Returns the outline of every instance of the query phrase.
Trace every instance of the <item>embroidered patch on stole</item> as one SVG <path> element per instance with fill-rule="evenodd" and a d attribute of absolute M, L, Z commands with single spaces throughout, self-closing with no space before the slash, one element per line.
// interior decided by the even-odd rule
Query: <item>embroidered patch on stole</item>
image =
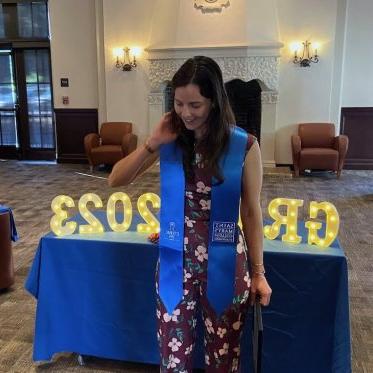
<path fill-rule="evenodd" d="M 213 224 L 212 242 L 218 242 L 231 243 L 235 242 L 236 223 L 232 222 L 218 222 L 214 221 Z"/>

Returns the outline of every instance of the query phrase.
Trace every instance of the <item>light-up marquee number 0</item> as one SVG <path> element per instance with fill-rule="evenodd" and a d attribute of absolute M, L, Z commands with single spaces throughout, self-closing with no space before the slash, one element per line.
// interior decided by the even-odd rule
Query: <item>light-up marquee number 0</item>
<path fill-rule="evenodd" d="M 113 231 L 118 232 L 124 232 L 128 230 L 131 224 L 132 220 L 132 205 L 129 197 L 126 193 L 118 192 L 111 195 L 108 201 L 107 210 L 107 219 L 110 227 Z M 116 210 L 116 203 L 120 201 L 123 204 L 124 218 L 122 223 L 118 223 L 115 212 Z"/>
<path fill-rule="evenodd" d="M 109 226 L 115 232 L 124 232 L 128 230 L 132 221 L 132 205 L 129 197 L 126 193 L 118 192 L 111 195 L 108 201 L 106 213 Z M 54 198 L 51 205 L 54 215 L 51 219 L 50 226 L 52 231 L 58 236 L 73 234 L 77 228 L 77 223 L 72 221 L 64 224 L 68 217 L 67 211 L 64 210 L 64 206 L 71 208 L 75 206 L 73 199 L 69 196 L 61 195 Z M 84 194 L 80 199 L 78 205 L 80 214 L 89 224 L 79 226 L 79 233 L 86 234 L 100 233 L 104 232 L 104 228 L 101 223 L 88 209 L 87 204 L 91 201 L 97 209 L 103 207 L 103 203 L 99 196 L 93 193 Z M 160 197 L 153 193 L 147 193 L 140 196 L 137 202 L 138 211 L 146 224 L 141 223 L 137 225 L 137 232 L 152 233 L 159 232 L 159 222 L 151 212 L 148 207 L 147 202 L 150 202 L 154 208 L 160 208 Z M 116 216 L 116 203 L 121 202 L 123 206 L 123 222 L 118 222 Z"/>

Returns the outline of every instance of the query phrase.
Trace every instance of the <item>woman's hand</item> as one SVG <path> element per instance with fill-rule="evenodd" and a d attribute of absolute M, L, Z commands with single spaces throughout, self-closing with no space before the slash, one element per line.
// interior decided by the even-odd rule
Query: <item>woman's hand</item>
<path fill-rule="evenodd" d="M 171 113 L 169 112 L 164 114 L 158 124 L 156 125 L 154 130 L 147 142 L 152 149 L 157 150 L 160 145 L 169 143 L 177 139 L 178 134 L 172 130 L 171 117 Z"/>
<path fill-rule="evenodd" d="M 254 304 L 257 296 L 260 296 L 260 304 L 264 306 L 268 306 L 272 292 L 272 290 L 269 285 L 264 275 L 262 274 L 259 275 L 254 273 L 253 272 L 251 280 L 250 303 L 252 305 Z"/>

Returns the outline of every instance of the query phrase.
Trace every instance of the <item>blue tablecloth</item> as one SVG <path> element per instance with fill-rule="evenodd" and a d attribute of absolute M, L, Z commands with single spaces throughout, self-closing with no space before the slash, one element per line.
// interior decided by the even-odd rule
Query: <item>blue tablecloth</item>
<path fill-rule="evenodd" d="M 16 228 L 16 227 L 12 211 L 9 207 L 0 204 L 0 213 L 4 213 L 9 212 L 10 220 L 10 227 L 11 237 L 10 237 L 13 242 L 17 241 L 19 238 Z"/>
<path fill-rule="evenodd" d="M 51 359 L 54 353 L 64 351 L 107 358 L 158 364 L 159 359 L 156 338 L 155 297 L 154 276 L 158 251 L 157 246 L 147 242 L 146 236 L 133 232 L 121 234 L 107 232 L 100 235 L 86 236 L 76 235 L 59 238 L 49 234 L 41 239 L 26 284 L 27 290 L 37 298 L 37 305 L 33 359 L 37 361 Z M 280 241 L 265 240 L 265 260 L 269 282 L 273 290 L 273 294 L 270 306 L 263 309 L 264 334 L 263 357 L 263 373 L 301 372 L 306 373 L 351 373 L 350 335 L 347 272 L 346 258 L 340 248 L 321 249 L 303 244 L 293 246 L 284 244 Z M 243 372 L 251 372 L 251 344 L 249 319 L 245 330 L 242 355 Z M 201 342 L 196 355 L 197 367 L 202 365 Z"/>

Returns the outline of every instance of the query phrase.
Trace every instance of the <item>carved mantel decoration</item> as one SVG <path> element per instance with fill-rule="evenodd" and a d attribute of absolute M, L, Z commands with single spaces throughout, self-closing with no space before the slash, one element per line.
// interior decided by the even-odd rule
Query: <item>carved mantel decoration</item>
<path fill-rule="evenodd" d="M 278 91 L 279 50 L 282 46 L 281 42 L 266 44 L 246 46 L 230 46 L 202 47 L 198 46 L 186 47 L 167 47 L 147 48 L 149 64 L 149 76 L 151 92 L 159 92 L 163 84 L 171 79 L 173 75 L 186 59 L 192 56 L 199 55 L 205 55 L 213 58 L 219 65 L 222 70 L 224 81 L 228 81 L 234 79 L 241 79 L 245 81 L 257 79 L 264 83 L 268 90 Z"/>
<path fill-rule="evenodd" d="M 270 89 L 277 90 L 278 86 L 278 58 L 274 56 L 253 56 L 251 57 L 216 57 L 214 58 L 221 68 L 223 73 L 224 80 L 227 81 L 234 79 L 240 79 L 247 81 L 254 79 L 259 79 Z M 152 91 L 157 91 L 164 82 L 169 81 L 181 65 L 185 62 L 185 58 L 176 58 L 172 59 L 150 59 L 150 71 L 149 78 Z"/>
<path fill-rule="evenodd" d="M 200 9 L 203 13 L 214 12 L 221 12 L 223 7 L 227 8 L 230 4 L 230 0 L 194 0 L 194 6 L 196 9 Z"/>

